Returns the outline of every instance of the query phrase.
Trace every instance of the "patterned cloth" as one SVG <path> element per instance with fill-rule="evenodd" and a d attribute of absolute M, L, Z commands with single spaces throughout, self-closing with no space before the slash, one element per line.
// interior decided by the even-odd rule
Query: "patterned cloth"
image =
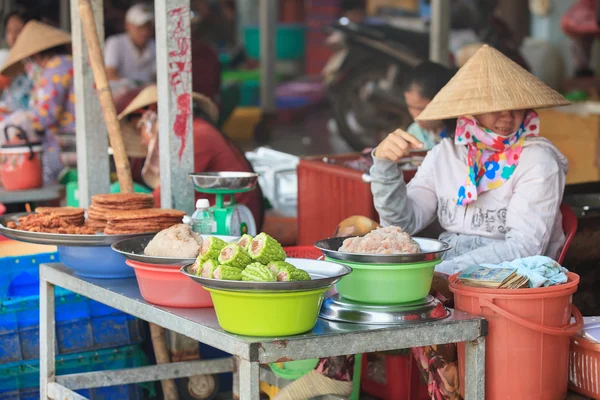
<path fill-rule="evenodd" d="M 511 177 L 519 161 L 524 142 L 529 137 L 539 136 L 539 127 L 540 121 L 537 113 L 531 111 L 525 116 L 524 121 L 516 132 L 508 136 L 498 135 L 486 128 L 479 126 L 475 118 L 468 116 L 458 118 L 455 136 L 455 145 L 467 145 L 468 149 L 467 162 L 468 166 L 467 183 L 458 189 L 457 205 L 466 205 L 476 200 L 479 194 L 499 187 Z"/>
<path fill-rule="evenodd" d="M 4 90 L 0 99 L 0 107 L 12 111 L 20 109 L 27 109 L 29 104 L 31 92 L 34 84 L 27 74 L 24 73 L 12 79 L 9 86 Z"/>
<path fill-rule="evenodd" d="M 463 400 L 460 391 L 460 383 L 458 374 L 457 353 L 457 345 L 452 343 L 452 344 L 429 346 L 413 348 L 413 353 L 423 377 L 428 385 L 428 391 L 432 400 Z"/>
<path fill-rule="evenodd" d="M 73 81 L 73 63 L 71 55 L 56 55 L 48 60 L 42 69 L 29 68 L 31 78 L 34 82 L 29 103 L 27 110 L 19 110 L 0 117 L 0 121 L 5 125 L 16 125 L 28 131 L 28 136 L 32 139 L 37 136 L 37 140 L 42 139 L 43 155 L 44 184 L 48 184 L 56 181 L 64 166 L 60 157 L 60 149 L 56 135 L 75 132 L 75 105 Z M 27 117 L 32 124 L 23 123 L 23 112 Z"/>

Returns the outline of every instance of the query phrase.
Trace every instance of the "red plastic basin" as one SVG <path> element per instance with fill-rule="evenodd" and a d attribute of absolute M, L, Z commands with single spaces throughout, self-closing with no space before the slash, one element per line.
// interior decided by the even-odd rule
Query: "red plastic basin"
<path fill-rule="evenodd" d="M 135 269 L 135 274 L 137 279 L 142 297 L 150 303 L 162 306 L 184 308 L 203 308 L 214 307 L 210 293 L 201 286 L 180 272 L 180 267 L 151 265 L 130 260 L 126 260 L 126 264 Z"/>

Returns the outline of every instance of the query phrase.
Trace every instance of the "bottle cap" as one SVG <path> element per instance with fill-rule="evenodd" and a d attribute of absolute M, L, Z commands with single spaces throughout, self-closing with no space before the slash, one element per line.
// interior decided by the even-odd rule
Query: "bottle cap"
<path fill-rule="evenodd" d="M 196 207 L 197 209 L 200 208 L 205 209 L 210 208 L 210 204 L 208 200 L 209 199 L 198 199 L 196 203 Z"/>

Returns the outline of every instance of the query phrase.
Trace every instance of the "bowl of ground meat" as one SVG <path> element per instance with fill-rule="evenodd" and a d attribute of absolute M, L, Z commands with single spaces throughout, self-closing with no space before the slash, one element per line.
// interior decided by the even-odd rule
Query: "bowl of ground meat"
<path fill-rule="evenodd" d="M 362 303 L 386 305 L 393 304 L 404 304 L 419 300 L 427 296 L 430 290 L 435 266 L 441 262 L 442 255 L 450 249 L 449 245 L 438 240 L 413 237 L 398 227 L 385 227 L 376 229 L 361 237 L 335 238 L 321 240 L 314 245 L 323 252 L 326 260 L 344 264 L 352 268 L 353 272 L 342 279 L 337 285 L 338 292 L 346 299 Z"/>

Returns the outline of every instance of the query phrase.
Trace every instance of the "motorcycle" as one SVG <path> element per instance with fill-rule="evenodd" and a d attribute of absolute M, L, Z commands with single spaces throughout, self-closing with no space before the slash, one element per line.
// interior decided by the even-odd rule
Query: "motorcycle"
<path fill-rule="evenodd" d="M 327 43 L 335 52 L 322 71 L 328 91 L 337 130 L 344 140 L 357 151 L 375 146 L 390 132 L 398 128 L 406 129 L 412 120 L 404 101 L 403 91 L 406 78 L 410 70 L 429 58 L 429 28 L 417 29 L 401 28 L 384 23 L 367 25 L 353 22 L 346 18 L 342 18 L 325 29 L 330 34 Z M 453 7 L 451 19 L 451 33 L 471 29 L 480 42 L 488 43 L 528 70 L 528 68 L 507 26 L 493 14 L 496 2 L 491 0 L 456 1 L 461 7 Z"/>
<path fill-rule="evenodd" d="M 427 58 L 429 49 L 428 35 L 386 26 L 375 27 L 356 24 L 343 18 L 330 27 L 329 45 L 337 49 L 324 68 L 323 73 L 338 130 L 343 138 L 356 150 L 374 146 L 395 128 L 402 127 L 406 128 L 412 121 L 403 97 L 404 80 L 409 71 Z"/>

